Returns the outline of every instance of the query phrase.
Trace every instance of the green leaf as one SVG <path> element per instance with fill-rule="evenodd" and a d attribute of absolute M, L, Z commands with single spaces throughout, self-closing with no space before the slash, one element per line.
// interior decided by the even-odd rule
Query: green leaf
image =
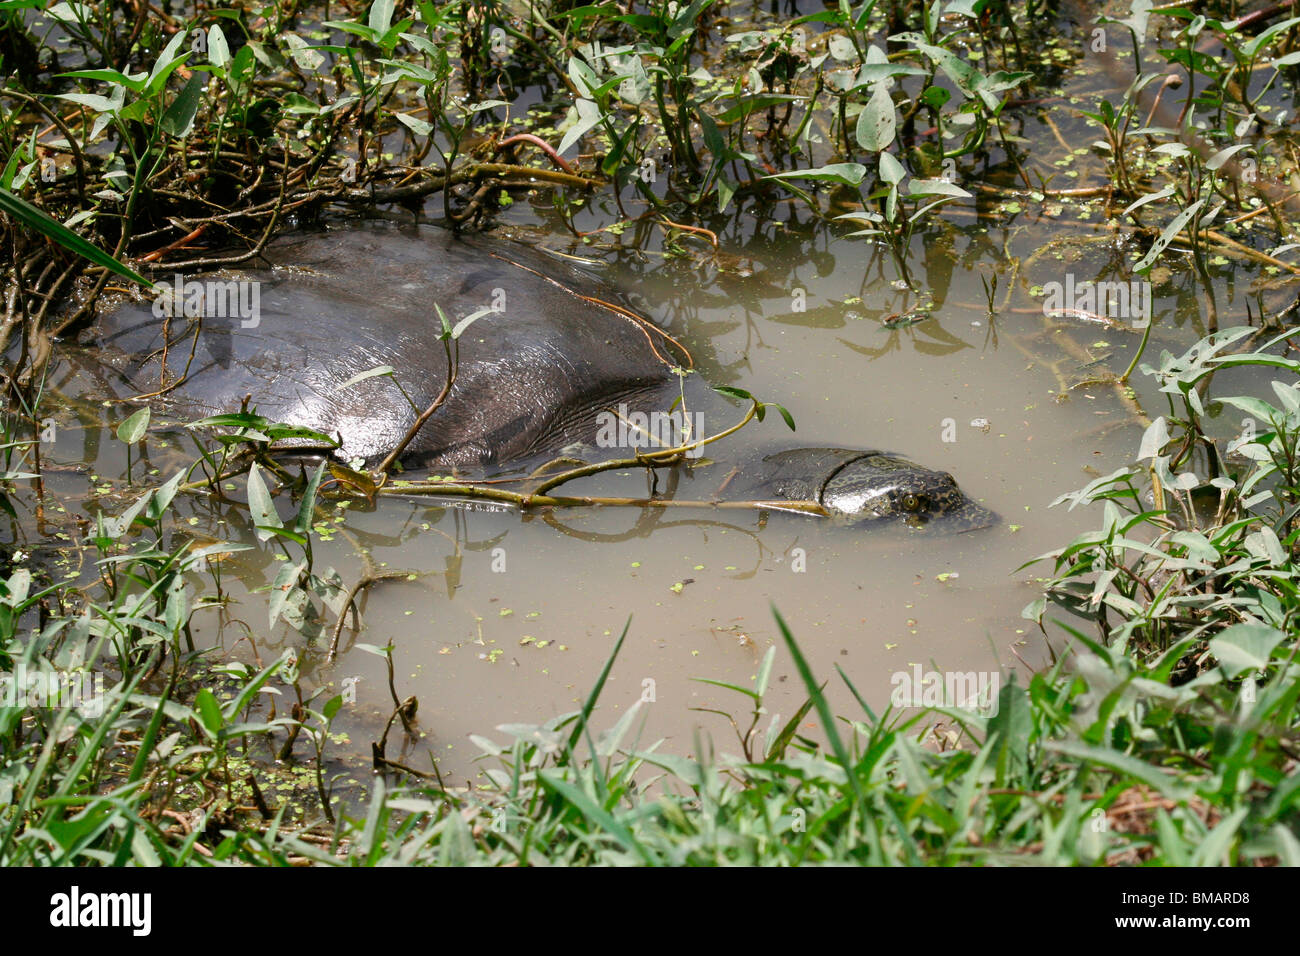
<path fill-rule="evenodd" d="M 188 56 L 188 52 L 178 55 L 180 48 L 188 38 L 188 32 L 180 29 L 164 48 L 144 85 L 144 93 L 156 93 L 161 90 L 167 79 L 174 70 L 180 67 Z"/>
<path fill-rule="evenodd" d="M 200 72 L 194 72 L 184 88 L 164 114 L 159 125 L 165 133 L 177 138 L 185 138 L 191 132 L 200 101 L 205 78 Z"/>
<path fill-rule="evenodd" d="M 227 718 L 232 719 L 242 713 L 269 678 L 294 659 L 294 652 L 290 649 L 286 649 L 282 654 L 280 658 L 267 666 L 242 688 L 237 696 L 226 704 L 223 713 Z"/>
<path fill-rule="evenodd" d="M 1248 59 L 1254 59 L 1263 48 L 1277 36 L 1300 23 L 1300 18 L 1291 18 L 1274 24 L 1243 44 L 1242 51 Z"/>
<path fill-rule="evenodd" d="M 283 33 L 282 40 L 289 49 L 290 56 L 297 66 L 308 72 L 316 72 L 326 61 L 325 56 L 301 37 L 293 33 Z"/>
<path fill-rule="evenodd" d="M 909 197 L 917 197 L 931 195 L 937 195 L 960 198 L 970 198 L 972 194 L 958 186 L 943 179 L 914 179 L 909 183 L 908 190 Z"/>
<path fill-rule="evenodd" d="M 143 72 L 132 75 L 126 75 L 116 70 L 106 69 L 90 69 L 57 74 L 59 78 L 76 78 L 100 80 L 116 86 L 125 88 L 137 93 L 142 93 L 145 88 L 145 80 L 149 74 Z"/>
<path fill-rule="evenodd" d="M 212 691 L 205 687 L 199 689 L 195 699 L 195 706 L 203 725 L 214 737 L 219 736 L 224 722 L 220 706 Z"/>
<path fill-rule="evenodd" d="M 255 525 L 255 530 L 267 532 L 268 536 L 291 541 L 305 547 L 309 542 L 309 537 L 282 526 L 272 525 Z"/>
<path fill-rule="evenodd" d="M 493 307 L 488 306 L 480 309 L 461 319 L 457 323 L 451 331 L 451 335 L 452 339 L 459 339 L 468 327 L 477 320 L 496 311 Z"/>
<path fill-rule="evenodd" d="M 393 116 L 410 129 L 418 136 L 427 136 L 434 131 L 433 125 L 421 119 L 406 114 L 399 111 L 394 111 Z"/>
<path fill-rule="evenodd" d="M 602 669 L 585 702 L 568 740 L 566 750 L 566 757 L 571 756 L 583 731 L 587 727 L 590 716 L 608 679 L 610 672 L 630 629 L 631 616 L 629 616 Z"/>
<path fill-rule="evenodd" d="M 1134 272 L 1143 273 L 1151 267 L 1159 256 L 1170 243 L 1179 236 L 1188 222 L 1199 210 L 1204 204 L 1206 200 L 1198 200 L 1179 213 L 1165 228 L 1153 243 L 1149 251 L 1133 268 Z"/>
<path fill-rule="evenodd" d="M 778 403 L 770 402 L 764 404 L 764 408 L 771 407 L 775 407 L 791 431 L 797 431 L 795 422 L 790 412 L 783 406 Z"/>
<path fill-rule="evenodd" d="M 1231 865 L 1230 850 L 1233 841 L 1250 811 L 1250 807 L 1240 807 L 1230 815 L 1220 820 L 1208 834 L 1204 836 L 1193 852 L 1189 865 L 1193 867 L 1201 867 L 1221 865 Z"/>
<path fill-rule="evenodd" d="M 801 102 L 805 97 L 789 94 L 763 93 L 750 95 L 738 99 L 736 103 L 719 113 L 714 117 L 708 117 L 721 125 L 729 125 L 742 120 L 760 110 L 793 102 Z"/>
<path fill-rule="evenodd" d="M 998 777 L 1000 785 L 1013 786 L 1019 784 L 1028 766 L 1029 738 L 1033 728 L 1033 722 L 1028 694 L 1013 680 L 1002 687 L 999 693 L 997 714 L 988 721 L 988 734 L 997 735 L 996 752 L 996 762 Z"/>
<path fill-rule="evenodd" d="M 336 29 L 362 38 L 371 43 L 376 43 L 380 36 L 367 25 L 352 21 L 326 21 L 320 26 Z M 349 49 L 322 45 L 319 49 L 334 52 Z"/>
<path fill-rule="evenodd" d="M 444 311 L 439 304 L 435 303 L 434 308 L 441 324 L 442 332 L 439 339 L 445 341 L 453 338 L 453 329 L 449 320 Z"/>
<path fill-rule="evenodd" d="M 1270 404 L 1254 397 L 1246 396 L 1226 396 L 1218 400 L 1223 403 L 1238 408 L 1254 418 L 1261 424 L 1285 421 L 1285 417 L 1279 410 Z"/>
<path fill-rule="evenodd" d="M 1221 667 L 1229 678 L 1234 678 L 1244 672 L 1264 670 L 1267 666 L 1273 650 L 1286 637 L 1281 631 L 1268 625 L 1253 623 L 1238 623 L 1227 628 L 1209 642 L 1209 649 L 1219 661 Z"/>
<path fill-rule="evenodd" d="M 757 701 L 761 700 L 761 694 L 756 690 L 717 680 L 705 678 L 692 678 L 694 681 L 711 685 L 734 691 L 738 693 L 743 694 Z"/>
<path fill-rule="evenodd" d="M 753 395 L 745 389 L 731 386 L 713 386 L 713 390 L 723 395 L 744 400 L 754 401 Z"/>
<path fill-rule="evenodd" d="M 931 59 L 953 82 L 962 93 L 972 96 L 983 79 L 982 75 L 968 63 L 947 50 L 924 43 L 914 43 L 917 49 Z"/>
<path fill-rule="evenodd" d="M 1158 416 L 1144 432 L 1136 458 L 1137 461 L 1154 458 L 1160 454 L 1170 441 L 1166 420 L 1163 416 Z"/>
<path fill-rule="evenodd" d="M 879 152 L 887 148 L 894 140 L 896 133 L 896 110 L 886 82 L 878 82 L 874 86 L 870 99 L 859 115 L 855 131 L 856 139 L 862 148 L 871 152 Z"/>
<path fill-rule="evenodd" d="M 626 850 L 636 853 L 646 864 L 653 864 L 655 860 L 641 843 L 637 841 L 629 829 L 584 792 L 573 784 L 563 779 L 557 770 L 547 769 L 539 772 L 538 777 L 544 786 L 558 794 L 571 807 L 617 840 Z"/>
<path fill-rule="evenodd" d="M 943 107 L 951 98 L 951 94 L 949 90 L 941 86 L 930 86 L 921 94 L 920 99 L 926 106 L 936 111 Z"/>
<path fill-rule="evenodd" d="M 867 167 L 858 163 L 841 163 L 804 170 L 796 170 L 768 175 L 761 178 L 767 180 L 809 179 L 808 180 L 831 182 L 855 186 L 859 185 L 866 175 Z"/>
<path fill-rule="evenodd" d="M 584 98 L 579 98 L 575 104 L 577 120 L 565 133 L 557 149 L 557 154 L 562 154 L 602 120 L 603 114 L 600 108 L 594 101 Z"/>
<path fill-rule="evenodd" d="M 317 467 L 310 478 L 302 496 L 299 509 L 295 523 L 294 530 L 301 535 L 306 535 L 311 527 L 316 497 L 326 466 L 326 462 L 322 461 Z"/>
<path fill-rule="evenodd" d="M 286 608 L 297 592 L 301 592 L 298 582 L 307 562 L 305 557 L 295 562 L 282 564 L 270 588 L 270 598 L 268 602 L 268 625 L 274 627 L 276 622 L 283 614 Z"/>
<path fill-rule="evenodd" d="M 336 695 L 327 701 L 322 710 L 322 714 L 327 722 L 332 721 L 341 708 L 343 703 L 343 699 L 342 695 Z"/>
<path fill-rule="evenodd" d="M 129 445 L 140 441 L 146 433 L 150 420 L 150 408 L 145 406 L 133 413 L 118 426 L 116 433 L 119 440 Z"/>
<path fill-rule="evenodd" d="M 230 54 L 228 44 L 219 25 L 214 23 L 208 30 L 208 38 L 209 62 L 212 66 L 223 69 L 230 61 Z"/>
<path fill-rule="evenodd" d="M 1218 151 L 1205 161 L 1205 168 L 1212 171 L 1217 170 L 1233 155 L 1239 151 L 1248 148 L 1251 144 L 1244 143 L 1231 146 Z"/>
<path fill-rule="evenodd" d="M 247 483 L 249 507 L 258 539 L 263 542 L 272 537 L 272 532 L 264 529 L 283 527 L 271 497 L 257 465 L 253 464 L 250 469 Z"/>
<path fill-rule="evenodd" d="M 374 377 L 383 376 L 393 376 L 395 371 L 393 367 L 388 365 L 382 365 L 356 374 L 338 387 L 339 392 L 360 382 Z"/>
<path fill-rule="evenodd" d="M 304 427 L 273 423 L 266 428 L 266 433 L 272 441 L 276 441 L 288 438 L 296 438 L 309 439 L 314 442 L 318 442 L 328 447 L 337 447 L 339 443 L 337 439 L 314 430 Z"/>
<path fill-rule="evenodd" d="M 1166 798 L 1179 799 L 1184 796 L 1184 788 L 1170 775 L 1135 757 L 1124 754 L 1107 747 L 1095 746 L 1072 741 L 1050 741 L 1044 745 L 1048 750 L 1110 768 L 1123 775 L 1131 776 L 1153 788 Z"/>
<path fill-rule="evenodd" d="M 794 661 L 797 670 L 816 708 L 825 734 L 836 758 L 844 772 L 855 799 L 860 802 L 862 798 L 860 782 L 838 731 L 834 715 L 822 691 L 822 685 L 818 685 L 803 654 L 778 610 L 773 604 L 771 608 L 786 647 Z"/>
<path fill-rule="evenodd" d="M 892 186 L 902 181 L 906 174 L 906 170 L 893 155 L 887 152 L 882 152 L 879 157 L 879 174 L 882 181 Z"/>
<path fill-rule="evenodd" d="M 136 282 L 150 289 L 154 289 L 154 284 L 45 213 L 19 197 L 5 190 L 0 189 L 0 211 L 12 217 L 23 225 L 47 236 L 65 248 L 100 266 L 107 268 L 121 276 Z"/>
<path fill-rule="evenodd" d="M 854 89 L 875 85 L 886 79 L 902 76 L 928 76 L 930 71 L 914 66 L 885 62 L 863 64 L 855 79 Z"/>
<path fill-rule="evenodd" d="M 769 739 L 766 743 L 766 759 L 770 761 L 783 759 L 786 749 L 796 734 L 800 726 L 813 706 L 814 701 L 810 696 L 774 737 L 769 735 Z"/>
<path fill-rule="evenodd" d="M 383 35 L 389 30 L 395 6 L 395 0 L 377 0 L 372 5 L 369 12 L 368 25 L 377 35 Z"/>
<path fill-rule="evenodd" d="M 771 645 L 766 652 L 754 682 L 754 689 L 760 699 L 765 694 L 770 677 L 771 670 L 775 660 L 776 647 Z"/>
<path fill-rule="evenodd" d="M 191 423 L 188 427 L 192 428 L 207 427 L 218 427 L 241 428 L 260 430 L 267 426 L 268 420 L 258 415 L 251 413 L 228 413 L 219 415 L 207 417 Z"/>

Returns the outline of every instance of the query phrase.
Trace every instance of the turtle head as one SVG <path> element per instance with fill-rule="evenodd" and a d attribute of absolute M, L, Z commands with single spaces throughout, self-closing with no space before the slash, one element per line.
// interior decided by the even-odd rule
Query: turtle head
<path fill-rule="evenodd" d="M 998 522 L 997 515 L 966 497 L 950 474 L 925 468 L 904 459 L 882 454 L 867 454 L 845 464 L 834 473 L 820 490 L 819 501 L 835 519 L 848 524 L 879 520 L 897 519 L 914 528 L 932 528 L 949 532 L 963 532 L 989 527 Z"/>

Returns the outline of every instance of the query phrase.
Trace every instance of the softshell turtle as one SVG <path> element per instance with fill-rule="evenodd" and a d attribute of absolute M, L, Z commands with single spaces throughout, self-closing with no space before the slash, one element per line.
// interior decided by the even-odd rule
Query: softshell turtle
<path fill-rule="evenodd" d="M 591 277 L 522 245 L 457 237 L 444 229 L 399 230 L 390 224 L 374 221 L 339 230 L 289 236 L 270 245 L 265 256 L 272 266 L 179 280 L 180 298 L 127 304 L 100 321 L 100 342 L 118 355 L 129 382 L 147 394 L 182 378 L 159 397 L 159 403 L 186 417 L 236 411 L 246 395 L 260 415 L 338 437 L 340 458 L 376 461 L 392 450 L 447 383 L 448 367 L 438 306 L 453 325 L 480 314 L 460 335 L 455 387 L 405 450 L 403 463 L 440 470 L 512 463 L 589 438 L 596 415 L 610 405 L 647 406 L 660 396 L 672 362 L 661 334 Z M 201 330 L 195 337 L 193 320 L 165 316 L 201 299 Z M 379 367 L 393 373 L 360 378 Z M 164 322 L 170 336 L 164 351 Z"/>
<path fill-rule="evenodd" d="M 176 277 L 171 295 L 124 305 L 100 320 L 97 342 L 130 385 L 184 418 L 239 410 L 244 399 L 263 416 L 337 437 L 340 458 L 374 463 L 392 451 L 449 383 L 442 315 L 460 329 L 455 377 L 442 403 L 403 451 L 402 465 L 441 473 L 528 464 L 578 444 L 594 450 L 612 408 L 623 418 L 670 409 L 681 387 L 673 368 L 690 364 L 676 343 L 593 275 L 521 244 L 486 238 L 463 238 L 436 227 L 400 227 L 380 221 L 285 237 L 271 244 L 258 267 L 210 276 Z M 881 452 L 828 448 L 787 450 L 761 459 L 726 494 L 818 501 L 834 516 L 850 521 L 900 518 L 917 528 L 942 515 L 955 531 L 988 526 L 996 516 L 965 498 L 951 477 Z M 627 457 L 627 449 L 604 451 L 606 457 Z"/>
<path fill-rule="evenodd" d="M 998 520 L 995 514 L 965 496 L 950 473 L 925 468 L 899 456 L 880 451 L 833 448 L 795 448 L 767 455 L 749 465 L 734 488 L 728 488 L 728 497 L 760 497 L 767 495 L 785 499 L 818 501 L 837 521 L 852 523 L 897 519 L 914 528 L 935 527 L 952 533 L 991 527 Z"/>

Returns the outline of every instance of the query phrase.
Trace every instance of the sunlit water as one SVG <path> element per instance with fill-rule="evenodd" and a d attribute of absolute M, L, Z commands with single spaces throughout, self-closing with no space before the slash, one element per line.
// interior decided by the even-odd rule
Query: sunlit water
<path fill-rule="evenodd" d="M 643 700 L 642 745 L 663 738 L 671 752 L 694 753 L 696 727 L 709 731 L 722 749 L 736 750 L 731 727 L 708 709 L 746 715 L 747 699 L 695 677 L 749 686 L 766 649 L 781 642 L 771 608 L 784 616 L 838 713 L 861 716 L 838 667 L 874 709 L 885 707 L 898 676 L 914 669 L 1008 673 L 1049 660 L 1047 641 L 1020 613 L 1051 566 L 1018 567 L 1097 524 L 1098 514 L 1047 507 L 1055 498 L 1131 460 L 1141 428 L 1115 389 L 1104 384 L 1068 386 L 1127 368 L 1139 334 L 1044 314 L 1031 286 L 1102 277 L 1135 257 L 1100 224 L 1079 223 L 1073 205 L 1022 201 L 1013 207 L 981 193 L 979 221 L 969 206 L 915 238 L 910 261 L 924 298 L 897 289 L 889 256 L 861 238 L 836 238 L 823 226 L 756 218 L 749 207 L 706 223 L 720 235 L 718 257 L 697 237 L 678 237 L 670 247 L 653 227 L 575 244 L 544 203 L 518 203 L 505 217 L 508 234 L 595 261 L 610 281 L 642 297 L 649 314 L 690 348 L 704 377 L 785 405 L 799 424 L 794 437 L 775 414 L 732 440 L 880 448 L 953 473 L 966 493 L 1002 515 L 996 528 L 948 537 L 884 528 L 843 529 L 796 516 L 727 511 L 603 509 L 530 516 L 387 499 L 372 513 L 356 509 L 316 549 L 317 568 L 335 567 L 349 584 L 365 573 L 361 550 L 378 569 L 410 571 L 411 579 L 376 584 L 361 600 L 362 629 L 345 628 L 338 662 L 324 663 L 329 633 L 310 641 L 280 625 L 268 634 L 265 588 L 279 567 L 268 545 L 224 563 L 228 607 L 196 614 L 196 640 L 249 660 L 248 630 L 265 660 L 289 644 L 300 649 L 308 680 L 356 695 L 336 722 L 365 755 L 392 707 L 383 661 L 355 644 L 394 645 L 396 695 L 418 697 L 422 739 L 389 747 L 410 765 L 427 768 L 431 754 L 450 777 L 471 776 L 477 748 L 467 737 L 507 723 L 538 723 L 579 708 L 626 623 L 629 634 L 601 700 L 596 726 L 610 726 L 634 701 Z M 58 412 L 58 439 L 45 449 L 49 488 L 73 511 L 120 510 L 126 498 L 81 502 L 106 481 L 121 491 L 126 461 L 108 431 L 126 412 L 90 406 L 75 425 L 71 409 Z M 1150 361 L 1164 348 L 1179 352 L 1205 331 L 1197 285 L 1177 261 L 1156 276 Z M 254 540 L 239 510 L 186 500 L 181 530 L 225 540 Z M 1085 173 L 1056 187 L 1105 180 L 1095 155 L 1070 156 L 1044 124 L 1030 118 L 1021 130 L 1032 155 L 1066 157 Z M 1234 263 L 1215 267 L 1221 325 L 1244 321 L 1251 275 Z M 807 696 L 788 654 L 780 649 L 766 706 L 788 718 Z M 585 481 L 587 493 L 644 494 L 643 478 L 611 475 Z M 98 398 L 101 387 L 64 365 L 53 380 L 67 394 Z M 164 478 L 184 457 L 154 442 L 133 474 L 155 466 Z M 1094 136 L 1061 111 L 1047 110 L 1059 128 L 1083 145 Z M 677 496 L 707 498 L 706 478 L 682 474 Z M 1165 410 L 1141 374 L 1132 381 L 1150 415 Z M 576 221 L 583 230 L 609 223 L 617 210 L 599 207 Z M 988 315 L 985 283 L 997 274 L 996 314 Z M 989 179 L 1010 184 L 1006 169 Z M 1096 76 L 1077 83 L 1095 91 Z"/>
<path fill-rule="evenodd" d="M 602 698 L 601 725 L 641 698 L 644 744 L 664 736 L 673 751 L 691 752 L 696 725 L 729 737 L 725 719 L 692 708 L 746 713 L 746 699 L 693 677 L 750 686 L 763 652 L 780 639 L 771 608 L 779 609 L 820 677 L 834 678 L 837 665 L 873 708 L 884 709 L 899 673 L 964 671 L 1006 674 L 1021 660 L 1036 665 L 1047 659 L 1046 642 L 1019 611 L 1038 595 L 1031 580 L 1049 567 L 1016 568 L 1087 529 L 1092 516 L 1047 507 L 1054 498 L 1126 460 L 1138 432 L 1108 387 L 1063 395 L 1049 361 L 1073 372 L 1083 363 L 1063 352 L 1041 315 L 1007 312 L 992 318 L 975 306 L 983 292 L 973 271 L 957 270 L 946 287 L 929 286 L 938 306 L 931 317 L 891 330 L 881 318 L 911 304 L 886 282 L 864 278 L 870 247 L 852 238 L 814 246 L 779 236 L 745 248 L 744 275 L 717 272 L 706 263 L 651 257 L 609 273 L 646 299 L 650 312 L 694 352 L 705 376 L 786 405 L 799 427 L 792 437 L 778 415 L 748 426 L 733 442 L 797 441 L 801 444 L 882 448 L 954 474 L 966 493 L 1002 515 L 994 528 L 944 537 L 890 526 L 847 528 L 793 515 L 713 510 L 578 510 L 526 516 L 389 499 L 371 513 L 356 509 L 315 550 L 316 568 L 335 567 L 349 584 L 365 572 L 359 549 L 382 571 L 410 571 L 412 580 L 385 580 L 365 594 L 361 633 L 345 628 L 338 662 L 324 664 L 328 633 L 311 642 L 281 625 L 267 635 L 267 595 L 246 590 L 267 585 L 279 566 L 269 545 L 226 561 L 227 610 L 199 612 L 195 638 L 249 658 L 242 620 L 266 659 L 287 643 L 299 647 L 309 677 L 357 698 L 338 721 L 364 753 L 391 701 L 382 659 L 352 643 L 394 646 L 397 694 L 417 696 L 423 748 L 443 759 L 444 771 L 465 774 L 476 749 L 466 738 L 505 723 L 542 721 L 579 707 L 629 618 L 628 638 Z M 182 529 L 226 540 L 254 541 L 240 510 L 223 506 L 216 521 L 203 502 L 186 502 Z M 806 692 L 782 649 L 767 702 L 768 711 L 790 716 Z M 1136 337 L 1057 324 L 1078 345 L 1120 358 Z M 644 477 L 611 475 L 585 479 L 572 493 L 644 495 Z M 64 426 L 50 461 L 85 462 L 87 432 Z M 677 498 L 707 499 L 714 483 L 706 471 L 677 475 Z M 173 445 L 149 448 L 134 472 L 153 466 L 166 476 L 183 458 Z M 101 432 L 96 474 L 122 475 L 121 449 Z M 843 681 L 831 679 L 829 690 L 838 712 L 857 709 Z M 75 496 L 78 482 L 57 471 L 51 481 Z M 112 423 L 125 415 L 120 406 L 104 416 Z M 801 288 L 804 311 L 791 307 Z"/>

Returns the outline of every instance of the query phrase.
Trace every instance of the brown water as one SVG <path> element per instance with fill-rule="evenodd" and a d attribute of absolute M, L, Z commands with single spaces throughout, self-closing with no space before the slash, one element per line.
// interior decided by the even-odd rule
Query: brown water
<path fill-rule="evenodd" d="M 335 567 L 349 584 L 364 573 L 361 551 L 378 569 L 410 571 L 412 578 L 375 585 L 365 597 L 360 635 L 347 628 L 338 662 L 324 664 L 328 635 L 312 644 L 283 625 L 266 634 L 266 587 L 279 565 L 265 547 L 225 563 L 229 608 L 197 615 L 196 639 L 248 658 L 244 621 L 265 660 L 285 644 L 299 647 L 309 678 L 357 694 L 338 722 L 363 754 L 391 705 L 383 661 L 352 643 L 393 644 L 398 697 L 417 696 L 423 739 L 405 761 L 427 767 L 426 749 L 454 776 L 472 773 L 470 733 L 490 735 L 500 723 L 539 723 L 580 706 L 627 620 L 630 634 L 603 698 L 597 726 L 606 726 L 637 699 L 645 698 L 643 743 L 663 737 L 672 751 L 690 752 L 697 725 L 729 738 L 726 721 L 697 707 L 745 714 L 745 699 L 694 677 L 749 686 L 765 650 L 780 639 L 770 608 L 779 608 L 819 676 L 831 679 L 839 666 L 873 707 L 884 709 L 896 673 L 926 670 L 1006 673 L 1021 660 L 1037 667 L 1046 660 L 1046 641 L 1019 611 L 1038 595 L 1031 581 L 1048 566 L 1017 572 L 1017 566 L 1088 529 L 1096 516 L 1047 508 L 1054 498 L 1127 460 L 1139 432 L 1109 387 L 1061 394 L 1057 373 L 1084 376 L 1074 350 L 1105 357 L 1121 369 L 1137 337 L 1009 310 L 993 318 L 971 305 L 983 295 L 976 272 L 960 269 L 928 286 L 937 306 L 931 318 L 891 330 L 881 320 L 914 304 L 887 282 L 865 278 L 869 247 L 854 239 L 807 242 L 795 235 L 750 243 L 724 271 L 691 258 L 626 260 L 610 274 L 646 298 L 651 313 L 691 348 L 707 377 L 783 403 L 797 419 L 799 444 L 880 447 L 954 474 L 966 492 L 1003 516 L 995 528 L 945 537 L 888 527 L 844 528 L 797 516 L 730 511 L 602 509 L 529 516 L 389 499 L 373 512 L 349 509 L 342 527 L 315 547 L 316 568 Z M 104 449 L 94 471 L 122 475 L 121 449 L 96 430 L 64 426 L 52 462 L 96 460 L 83 438 L 94 435 Z M 182 506 L 196 535 L 252 541 L 243 513 L 192 502 Z M 766 706 L 789 718 L 806 695 L 782 649 Z M 574 493 L 644 494 L 644 477 L 610 475 L 587 479 Z M 788 440 L 786 427 L 775 414 L 731 441 Z M 175 449 L 153 446 L 144 464 L 167 476 L 182 458 Z M 680 498 L 708 498 L 709 479 L 682 474 L 676 492 Z M 857 709 L 838 678 L 828 688 L 839 713 Z M 945 271 L 954 251 L 937 244 L 919 250 Z M 82 478 L 55 471 L 53 485 L 74 498 Z M 804 289 L 807 311 L 793 311 L 794 289 Z"/>
<path fill-rule="evenodd" d="M 798 444 L 880 447 L 954 474 L 965 492 L 1003 516 L 995 528 L 946 538 L 879 528 L 843 530 L 800 517 L 729 511 L 577 511 L 545 516 L 387 500 L 373 513 L 350 508 L 344 528 L 316 546 L 317 568 L 333 566 L 349 584 L 364 572 L 359 549 L 380 569 L 410 571 L 413 579 L 379 584 L 364 597 L 361 633 L 346 629 L 338 662 L 323 663 L 327 636 L 312 644 L 283 625 L 266 634 L 266 587 L 279 565 L 265 549 L 227 561 L 228 609 L 197 614 L 195 639 L 248 657 L 241 619 L 256 636 L 263 659 L 287 644 L 300 648 L 309 680 L 357 692 L 337 721 L 364 755 L 392 707 L 382 660 L 354 644 L 393 645 L 398 697 L 417 696 L 423 740 L 389 747 L 410 765 L 426 768 L 431 754 L 453 778 L 473 774 L 471 732 L 505 740 L 497 725 L 540 722 L 580 707 L 626 621 L 630 633 L 601 701 L 596 727 L 610 726 L 635 700 L 645 699 L 642 744 L 663 738 L 671 752 L 692 752 L 697 726 L 734 753 L 734 738 L 725 720 L 702 709 L 747 713 L 743 697 L 694 678 L 749 685 L 767 648 L 781 642 L 770 607 L 778 607 L 841 714 L 860 715 L 834 669 L 842 669 L 873 708 L 885 707 L 894 675 L 911 669 L 1002 672 L 1048 660 L 1047 641 L 1020 613 L 1051 566 L 1017 567 L 1098 524 L 1099 515 L 1048 507 L 1054 498 L 1131 460 L 1141 428 L 1110 386 L 1067 386 L 1128 365 L 1138 334 L 1045 315 L 1028 287 L 1054 281 L 1098 279 L 1132 257 L 1101 223 L 1077 222 L 1078 210 L 1060 201 L 1007 203 L 983 195 L 978 205 L 956 210 L 913 242 L 912 266 L 933 312 L 911 323 L 917 296 L 897 290 L 888 256 L 862 239 L 833 239 L 825 227 L 755 218 L 746 208 L 709 224 L 721 238 L 718 257 L 692 237 L 667 247 L 657 229 L 574 244 L 544 204 L 517 203 L 506 218 L 512 234 L 603 263 L 612 280 L 644 297 L 651 316 L 688 344 L 704 376 L 786 405 L 798 422 Z M 51 486 L 72 508 L 107 476 L 120 488 L 121 451 L 94 423 L 122 416 L 89 410 L 84 431 L 62 412 L 59 440 L 46 453 Z M 1192 271 L 1175 260 L 1157 278 L 1149 362 L 1164 348 L 1180 352 L 1205 330 Z M 1053 184 L 1068 187 L 1105 182 L 1100 159 L 1065 147 L 1096 138 L 1058 105 L 1035 118 L 1018 130 L 1041 167 L 1060 161 L 1081 174 Z M 1232 262 L 1215 268 L 1221 325 L 1244 321 L 1252 275 Z M 784 649 L 778 652 L 767 710 L 789 717 L 806 696 Z M 193 501 L 183 505 L 195 533 L 247 540 L 243 518 Z M 608 494 L 644 490 L 642 479 L 604 476 L 584 486 Z M 1144 376 L 1132 382 L 1151 415 L 1164 411 Z M 986 314 L 983 277 L 999 276 L 996 316 Z M 579 217 L 580 229 L 609 223 L 617 211 L 598 208 Z M 172 454 L 154 444 L 145 455 L 166 477 Z M 751 437 L 790 438 L 775 415 Z M 1104 81 L 1085 76 L 1074 85 L 1095 92 Z M 1009 183 L 1007 170 L 993 169 L 989 181 Z"/>

